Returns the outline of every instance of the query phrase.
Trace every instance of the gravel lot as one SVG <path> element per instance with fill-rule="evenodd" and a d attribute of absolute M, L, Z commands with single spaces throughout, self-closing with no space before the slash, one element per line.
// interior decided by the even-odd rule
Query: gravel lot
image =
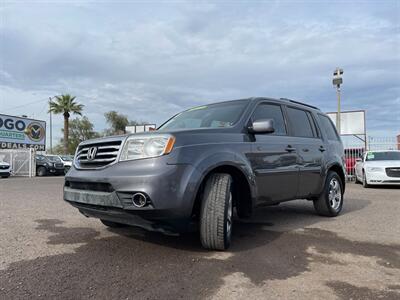
<path fill-rule="evenodd" d="M 400 188 L 389 188 L 363 189 L 360 185 L 348 184 L 343 214 L 336 218 L 324 218 L 316 215 L 310 202 L 296 201 L 258 210 L 254 218 L 245 222 L 235 221 L 233 245 L 228 252 L 210 252 L 202 249 L 196 234 L 173 237 L 144 231 L 136 228 L 108 229 L 95 219 L 85 218 L 75 209 L 62 201 L 62 190 L 63 178 L 59 177 L 42 178 L 12 178 L 0 180 L 0 299 L 80 299 L 84 298 L 103 299 L 195 299 L 199 298 L 234 299 L 362 299 L 400 299 Z"/>

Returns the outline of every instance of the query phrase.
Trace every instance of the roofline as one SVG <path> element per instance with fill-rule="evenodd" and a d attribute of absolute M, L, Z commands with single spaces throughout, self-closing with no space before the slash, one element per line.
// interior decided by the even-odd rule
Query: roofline
<path fill-rule="evenodd" d="M 321 110 L 318 107 L 308 104 L 298 101 L 286 98 L 280 98 L 280 100 L 286 101 L 296 104 L 301 105 L 312 108 L 317 110 Z"/>

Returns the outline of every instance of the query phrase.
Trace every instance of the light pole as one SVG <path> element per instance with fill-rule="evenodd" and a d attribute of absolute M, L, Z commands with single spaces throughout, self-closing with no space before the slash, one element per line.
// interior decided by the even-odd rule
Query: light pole
<path fill-rule="evenodd" d="M 336 68 L 333 73 L 333 85 L 336 87 L 337 91 L 337 95 L 338 107 L 337 114 L 336 125 L 339 135 L 341 134 L 341 102 L 340 104 L 341 99 L 340 90 L 340 86 L 343 82 L 342 76 L 340 75 L 343 75 L 343 69 L 339 68 Z"/>
<path fill-rule="evenodd" d="M 62 96 L 60 95 L 54 95 L 56 96 L 49 97 L 49 111 L 50 119 L 49 117 L 50 129 L 50 153 L 52 154 L 53 149 L 52 148 L 52 114 L 51 107 L 52 99 L 58 96 Z"/>
<path fill-rule="evenodd" d="M 50 154 L 52 154 L 52 119 L 51 102 L 53 97 L 49 97 L 49 113 L 50 117 L 49 121 L 50 125 Z"/>

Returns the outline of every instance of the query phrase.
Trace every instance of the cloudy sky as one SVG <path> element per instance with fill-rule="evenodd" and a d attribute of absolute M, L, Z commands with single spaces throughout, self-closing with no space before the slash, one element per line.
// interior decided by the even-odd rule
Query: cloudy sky
<path fill-rule="evenodd" d="M 301 100 L 320 107 L 324 111 L 336 110 L 336 94 L 331 82 L 332 72 L 337 65 L 344 69 L 344 82 L 342 90 L 342 110 L 366 109 L 369 134 L 390 136 L 400 133 L 400 1 L 266 1 L 17 1 L 1 0 L 0 5 L 0 113 L 19 115 L 24 114 L 47 121 L 47 100 L 49 96 L 71 92 L 85 107 L 85 113 L 100 131 L 106 127 L 103 115 L 106 111 L 117 110 L 136 120 L 145 120 L 159 124 L 176 112 L 192 106 L 216 101 L 254 96 L 284 97 Z M 60 136 L 61 115 L 55 118 L 56 139 Z"/>

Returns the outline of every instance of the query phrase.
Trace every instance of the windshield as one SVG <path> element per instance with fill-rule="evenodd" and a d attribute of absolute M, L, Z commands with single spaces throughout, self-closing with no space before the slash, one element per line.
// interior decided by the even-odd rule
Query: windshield
<path fill-rule="evenodd" d="M 208 128 L 219 128 L 230 127 L 238 121 L 248 101 L 244 100 L 243 100 L 200 106 L 185 111 L 178 114 L 161 126 L 158 130 L 183 129 Z"/>
<path fill-rule="evenodd" d="M 390 151 L 386 152 L 368 152 L 366 157 L 366 161 L 373 161 L 392 160 L 400 160 L 400 150 L 399 152 L 395 151 Z"/>
<path fill-rule="evenodd" d="M 47 156 L 47 159 L 51 162 L 62 162 L 60 158 L 56 156 Z"/>

